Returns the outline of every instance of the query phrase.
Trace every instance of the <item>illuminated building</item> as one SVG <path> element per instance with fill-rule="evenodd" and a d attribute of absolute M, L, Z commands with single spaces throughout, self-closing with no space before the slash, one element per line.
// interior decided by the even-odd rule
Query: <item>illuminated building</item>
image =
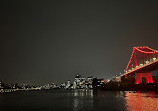
<path fill-rule="evenodd" d="M 93 80 L 93 77 L 88 77 L 87 79 L 83 77 L 80 76 L 82 75 L 76 75 L 75 78 L 73 85 L 73 88 L 76 89 L 90 88 L 93 88 L 92 84 Z"/>
<path fill-rule="evenodd" d="M 121 82 L 121 76 L 117 76 L 114 78 L 115 82 Z"/>

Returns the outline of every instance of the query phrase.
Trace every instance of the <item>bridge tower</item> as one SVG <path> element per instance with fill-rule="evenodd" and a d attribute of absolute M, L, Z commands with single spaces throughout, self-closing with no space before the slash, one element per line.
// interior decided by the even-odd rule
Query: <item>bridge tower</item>
<path fill-rule="evenodd" d="M 152 74 L 150 73 L 135 73 L 135 84 L 143 83 L 142 82 L 142 77 L 145 77 L 146 79 L 146 83 L 153 83 Z"/>

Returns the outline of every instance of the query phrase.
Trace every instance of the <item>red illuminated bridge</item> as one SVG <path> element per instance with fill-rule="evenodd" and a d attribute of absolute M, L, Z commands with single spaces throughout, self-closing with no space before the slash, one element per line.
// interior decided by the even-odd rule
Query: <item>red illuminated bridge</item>
<path fill-rule="evenodd" d="M 130 60 L 127 66 L 126 71 L 124 74 L 125 77 L 132 76 L 130 75 L 135 75 L 135 84 L 143 83 L 142 82 L 142 77 L 145 77 L 146 79 L 146 83 L 153 83 L 152 75 L 151 72 L 155 70 L 158 70 L 158 51 L 145 46 L 146 47 L 134 47 L 133 50 Z"/>

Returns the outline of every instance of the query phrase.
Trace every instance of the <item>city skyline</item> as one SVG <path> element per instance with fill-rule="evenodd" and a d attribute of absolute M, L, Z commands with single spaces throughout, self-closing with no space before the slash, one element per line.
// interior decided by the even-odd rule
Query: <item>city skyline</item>
<path fill-rule="evenodd" d="M 129 1 L 123 2 L 115 1 L 117 2 L 107 1 L 102 2 L 100 1 L 64 1 L 60 2 L 56 1 L 50 1 L 46 2 L 40 1 L 37 2 L 33 1 L 11 1 L 9 2 L 3 1 L 2 12 L 1 23 L 0 27 L 1 31 L 1 48 L 2 52 L 0 57 L 1 61 L 0 80 L 4 81 L 33 84 L 40 84 L 52 82 L 58 83 L 62 83 L 63 81 L 72 80 L 76 74 L 80 74 L 85 77 L 92 76 L 103 78 L 109 78 L 116 75 L 125 70 L 131 55 L 134 46 L 148 46 L 154 49 L 158 49 L 157 41 L 158 41 L 158 13 L 157 3 L 147 1 Z"/>

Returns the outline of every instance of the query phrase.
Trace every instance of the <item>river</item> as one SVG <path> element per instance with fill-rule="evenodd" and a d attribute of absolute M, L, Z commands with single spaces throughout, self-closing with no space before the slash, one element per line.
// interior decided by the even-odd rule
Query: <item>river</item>
<path fill-rule="evenodd" d="M 126 92 L 120 91 L 103 91 L 83 90 L 42 90 L 40 91 L 21 91 L 17 92 L 5 93 L 0 94 L 0 111 L 154 111 L 158 110 L 158 93 L 154 92 L 144 92 L 146 93 L 140 92 L 136 92 L 124 91 Z"/>

